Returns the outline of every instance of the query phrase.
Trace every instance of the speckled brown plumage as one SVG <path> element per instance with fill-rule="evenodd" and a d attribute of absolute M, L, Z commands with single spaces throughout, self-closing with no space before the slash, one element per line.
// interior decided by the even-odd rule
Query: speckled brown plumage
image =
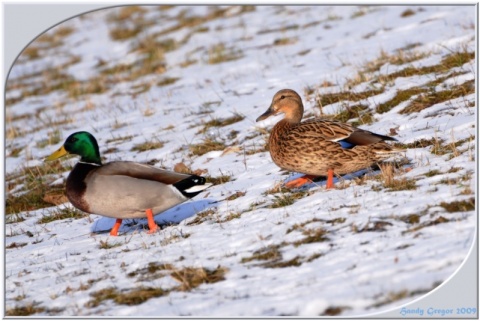
<path fill-rule="evenodd" d="M 316 176 L 326 176 L 328 171 L 332 170 L 337 174 L 344 174 L 357 171 L 368 167 L 377 162 L 385 159 L 400 151 L 388 144 L 384 140 L 396 140 L 393 138 L 377 134 L 357 128 L 345 123 L 317 119 L 301 122 L 303 115 L 303 106 L 300 96 L 294 91 L 287 88 L 276 93 L 268 110 L 257 119 L 257 122 L 282 112 L 286 116 L 274 126 L 269 137 L 269 148 L 272 159 L 277 166 L 290 171 Z"/>

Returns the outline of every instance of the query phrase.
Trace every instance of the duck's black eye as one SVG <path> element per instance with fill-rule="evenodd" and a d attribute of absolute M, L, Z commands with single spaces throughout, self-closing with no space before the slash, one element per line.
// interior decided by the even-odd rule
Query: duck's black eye
<path fill-rule="evenodd" d="M 283 94 L 280 98 L 280 99 L 284 99 L 285 97 Z"/>
<path fill-rule="evenodd" d="M 78 139 L 75 137 L 71 137 L 67 140 L 71 143 L 73 143 L 77 141 Z"/>

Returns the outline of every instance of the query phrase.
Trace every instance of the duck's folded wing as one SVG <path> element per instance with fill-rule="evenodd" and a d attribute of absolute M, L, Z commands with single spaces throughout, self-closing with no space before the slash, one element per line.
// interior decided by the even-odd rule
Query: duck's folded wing
<path fill-rule="evenodd" d="M 121 161 L 113 162 L 104 165 L 97 170 L 95 174 L 102 175 L 116 175 L 127 176 L 135 178 L 160 182 L 166 184 L 174 184 L 187 178 L 193 175 L 191 175 L 178 173 L 161 169 L 148 165 L 133 162 Z"/>
<path fill-rule="evenodd" d="M 293 130 L 291 132 L 292 135 L 298 135 L 307 136 L 310 138 L 325 141 L 330 141 L 339 143 L 344 148 L 352 148 L 358 145 L 371 145 L 386 140 L 397 140 L 391 137 L 377 134 L 369 131 L 354 127 L 348 124 L 334 121 L 325 121 L 313 120 L 302 123 Z"/>
<path fill-rule="evenodd" d="M 396 139 L 391 137 L 378 134 L 372 132 L 357 128 L 355 128 L 355 129 L 349 137 L 344 140 L 355 145 L 369 145 L 381 142 L 387 140 L 396 141 Z"/>
<path fill-rule="evenodd" d="M 294 140 L 296 136 L 300 139 L 307 138 L 324 141 L 337 141 L 348 138 L 355 129 L 350 125 L 336 122 L 328 121 L 315 120 L 311 120 L 300 123 L 293 128 L 289 130 L 289 135 L 291 135 Z"/>

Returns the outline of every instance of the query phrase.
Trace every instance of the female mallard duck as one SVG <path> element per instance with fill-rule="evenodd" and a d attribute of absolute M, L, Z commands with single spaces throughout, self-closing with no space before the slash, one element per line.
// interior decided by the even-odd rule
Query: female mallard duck
<path fill-rule="evenodd" d="M 396 139 L 366 131 L 341 122 L 315 119 L 301 122 L 304 110 L 301 98 L 294 90 L 284 89 L 277 92 L 274 96 L 271 104 L 267 111 L 257 118 L 257 122 L 276 114 L 284 113 L 285 117 L 273 127 L 269 139 L 269 147 L 271 156 L 275 164 L 285 170 L 302 173 L 306 175 L 287 183 L 287 187 L 299 187 L 309 182 L 316 176 L 327 176 L 326 188 L 333 188 L 333 176 L 334 172 L 338 175 L 357 171 L 369 167 L 375 163 L 385 159 L 401 151 L 384 142 L 388 140 L 396 140 Z"/>
<path fill-rule="evenodd" d="M 211 185 L 205 182 L 205 178 L 195 175 L 190 175 L 167 171 L 139 163 L 124 161 L 118 161 L 102 164 L 96 139 L 89 132 L 76 132 L 69 136 L 62 147 L 45 159 L 47 161 L 53 160 L 68 154 L 73 154 L 81 156 L 80 160 L 71 171 L 66 182 L 66 195 L 70 202 L 77 208 L 88 213 L 93 213 L 109 217 L 118 218 L 109 235 L 117 236 L 122 219 L 147 217 L 150 233 L 155 232 L 158 228 L 153 218 L 154 213 L 160 213 L 193 197 Z"/>

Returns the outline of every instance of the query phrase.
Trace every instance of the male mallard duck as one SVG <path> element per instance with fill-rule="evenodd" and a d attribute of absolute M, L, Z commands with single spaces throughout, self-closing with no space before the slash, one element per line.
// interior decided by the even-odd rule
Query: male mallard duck
<path fill-rule="evenodd" d="M 294 90 L 284 89 L 277 92 L 274 96 L 271 104 L 267 111 L 257 118 L 257 122 L 276 114 L 284 113 L 285 117 L 273 127 L 269 139 L 269 148 L 271 156 L 275 164 L 283 169 L 301 173 L 305 175 L 286 184 L 287 187 L 299 187 L 309 182 L 316 176 L 327 176 L 326 188 L 333 188 L 333 176 L 334 172 L 338 175 L 357 171 L 369 167 L 375 163 L 385 159 L 401 151 L 384 142 L 389 139 L 393 141 L 397 139 L 363 130 L 342 122 L 315 119 L 301 122 L 304 110 L 301 98 Z"/>
<path fill-rule="evenodd" d="M 66 195 L 70 202 L 77 208 L 88 213 L 93 213 L 109 217 L 118 218 L 109 235 L 117 236 L 122 219 L 147 217 L 150 233 L 155 232 L 158 228 L 153 218 L 154 213 L 160 213 L 193 197 L 211 185 L 205 182 L 205 178 L 195 175 L 183 174 L 164 170 L 138 163 L 125 161 L 118 161 L 102 164 L 97 142 L 93 135 L 87 132 L 75 132 L 68 137 L 62 147 L 45 159 L 45 161 L 54 160 L 68 154 L 73 154 L 81 156 L 80 160 L 71 171 L 66 182 Z"/>

